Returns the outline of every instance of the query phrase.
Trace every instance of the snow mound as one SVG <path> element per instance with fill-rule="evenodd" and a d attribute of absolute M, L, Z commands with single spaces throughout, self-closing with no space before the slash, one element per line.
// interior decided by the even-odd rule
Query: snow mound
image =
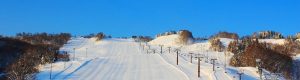
<path fill-rule="evenodd" d="M 220 40 L 223 44 L 223 45 L 227 47 L 231 41 L 234 41 L 234 39 L 226 38 L 220 38 Z"/>
<path fill-rule="evenodd" d="M 264 42 L 274 44 L 284 45 L 285 43 L 285 39 L 259 39 L 259 42 L 262 42 L 260 43 Z"/>
<path fill-rule="evenodd" d="M 157 37 L 157 38 L 149 42 L 148 43 L 152 45 L 163 45 L 167 46 L 180 45 L 178 44 L 179 36 L 180 35 L 175 34 L 174 35 L 170 35 Z"/>
<path fill-rule="evenodd" d="M 300 61 L 300 54 L 299 54 L 295 56 L 294 55 L 294 60 L 296 60 Z"/>

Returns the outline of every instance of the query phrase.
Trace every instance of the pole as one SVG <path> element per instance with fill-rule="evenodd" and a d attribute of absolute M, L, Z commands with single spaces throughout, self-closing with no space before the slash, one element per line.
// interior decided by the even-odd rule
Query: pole
<path fill-rule="evenodd" d="M 215 71 L 215 60 L 218 60 L 216 59 L 211 59 L 213 62 L 213 71 Z"/>
<path fill-rule="evenodd" d="M 163 45 L 160 45 L 161 49 L 160 53 L 162 54 L 162 49 Z"/>
<path fill-rule="evenodd" d="M 178 53 L 179 55 L 178 51 L 179 50 L 176 51 L 177 55 L 177 66 L 178 64 Z"/>
<path fill-rule="evenodd" d="M 192 59 L 193 55 L 192 54 L 194 53 L 188 53 L 191 54 L 190 61 L 192 64 Z"/>
<path fill-rule="evenodd" d="M 262 77 L 262 68 L 260 66 L 259 71 L 260 79 L 263 80 Z"/>
<path fill-rule="evenodd" d="M 75 56 L 76 51 L 75 53 L 75 48 L 73 48 L 74 52 L 73 61 L 75 61 L 75 58 L 76 54 Z"/>
<path fill-rule="evenodd" d="M 200 77 L 200 57 L 198 57 L 198 77 Z"/>
<path fill-rule="evenodd" d="M 262 80 L 262 72 L 261 63 L 261 59 L 256 59 L 258 71 L 260 76 L 260 80 Z"/>
<path fill-rule="evenodd" d="M 50 64 L 51 65 L 50 68 L 51 66 L 50 71 L 50 80 L 52 79 L 52 61 Z"/>
<path fill-rule="evenodd" d="M 224 55 L 224 60 L 225 58 L 224 63 L 224 68 L 226 74 L 227 72 L 226 70 L 227 64 L 226 58 L 227 59 L 226 57 L 227 55 L 225 50 Z"/>
<path fill-rule="evenodd" d="M 54 61 L 54 59 L 51 59 L 50 66 L 51 67 L 50 70 L 50 80 L 52 79 L 52 64 Z"/>
<path fill-rule="evenodd" d="M 241 76 L 242 78 L 242 73 L 238 73 L 239 77 L 239 80 L 243 80 L 242 79 Z"/>
<path fill-rule="evenodd" d="M 66 62 L 68 60 L 64 59 L 64 68 L 65 70 Z M 67 52 L 65 52 L 65 57 L 67 54 Z"/>
<path fill-rule="evenodd" d="M 240 71 L 237 73 L 239 76 L 239 80 L 242 80 L 242 77 L 243 73 L 244 72 Z"/>
<path fill-rule="evenodd" d="M 198 57 L 198 76 L 200 79 L 200 64 L 201 58 L 204 58 L 202 57 Z"/>
<path fill-rule="evenodd" d="M 169 52 L 170 54 L 171 48 L 171 47 L 168 47 Z"/>
<path fill-rule="evenodd" d="M 206 61 L 208 64 L 208 51 L 206 49 Z"/>

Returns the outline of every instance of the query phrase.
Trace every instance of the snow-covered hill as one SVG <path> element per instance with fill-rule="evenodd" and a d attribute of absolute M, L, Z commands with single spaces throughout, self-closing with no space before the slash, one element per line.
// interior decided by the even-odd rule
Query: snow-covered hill
<path fill-rule="evenodd" d="M 167 54 L 168 52 L 167 47 L 164 47 L 163 52 L 165 52 L 165 54 L 160 54 L 164 59 L 175 66 L 176 66 L 186 74 L 188 75 L 191 80 L 198 80 L 196 79 L 205 80 L 234 80 L 238 79 L 239 75 L 236 74 L 240 71 L 244 72 L 243 73 L 242 78 L 244 80 L 255 80 L 259 79 L 259 75 L 257 72 L 257 68 L 253 67 L 237 67 L 229 66 L 229 64 L 230 58 L 234 55 L 231 53 L 229 53 L 221 52 L 212 51 L 209 49 L 210 45 L 209 41 L 203 41 L 188 45 L 180 46 L 176 44 L 169 44 L 171 43 L 175 43 L 178 38 L 178 36 L 171 35 L 167 36 L 159 37 L 148 43 L 153 46 L 155 47 L 153 48 L 159 51 L 161 47 L 156 45 L 158 44 L 160 45 L 171 46 L 174 52 L 174 49 L 178 49 L 182 50 L 180 52 L 179 65 L 176 65 L 176 62 L 173 60 L 176 60 L 176 55 L 172 54 Z M 194 57 L 198 55 L 196 54 L 202 55 L 203 58 L 201 64 L 201 76 L 199 79 L 197 76 L 197 58 Z M 231 41 L 235 41 L 232 39 L 224 38 L 220 38 L 221 43 L 222 42 L 224 46 L 228 46 Z M 212 67 L 213 67 L 211 59 L 217 59 L 216 62 L 216 66 L 219 67 L 215 70 L 217 71 L 212 71 Z M 192 62 L 194 63 L 190 63 L 190 53 L 193 53 L 194 58 L 193 56 Z M 270 78 L 270 76 L 266 76 L 264 77 Z M 263 72 L 268 73 L 268 70 Z M 265 40 L 268 41 L 272 41 L 270 40 Z"/>
<path fill-rule="evenodd" d="M 230 58 L 234 54 L 228 53 L 225 56 L 224 52 L 217 52 L 209 50 L 210 44 L 208 41 L 203 41 L 188 45 L 179 45 L 176 43 L 179 35 L 171 35 L 167 36 L 162 36 L 157 38 L 153 40 L 148 43 L 143 43 L 135 42 L 131 39 L 108 39 L 97 41 L 93 38 L 89 39 L 83 38 L 73 38 L 65 45 L 60 49 L 69 52 L 71 57 L 71 61 L 67 62 L 56 62 L 52 64 L 52 71 L 51 78 L 54 80 L 122 80 L 237 80 L 239 77 L 238 72 L 241 71 L 244 73 L 241 78 L 244 80 L 255 80 L 259 79 L 259 75 L 256 73 L 257 69 L 253 67 L 233 67 L 228 65 Z M 40 68 L 41 72 L 37 74 L 37 80 L 49 80 L 50 76 L 51 64 L 47 64 L 45 65 L 41 65 Z M 198 61 L 195 57 L 200 55 L 203 57 L 201 61 L 200 72 L 200 77 L 197 76 L 198 66 L 197 68 Z M 227 39 L 223 38 L 225 39 L 220 39 L 224 45 L 228 45 L 232 39 Z M 175 49 L 180 49 L 178 59 L 179 63 L 177 66 L 176 61 L 177 57 L 176 54 Z M 217 59 L 215 65 L 215 71 L 213 71 L 213 65 L 211 59 Z M 193 53 L 192 64 L 190 61 L 191 55 L 188 53 Z M 164 45 L 161 52 L 161 47 L 158 45 Z M 146 45 L 150 45 L 150 50 Z M 154 54 L 153 50 L 157 51 Z M 170 47 L 170 53 L 168 48 L 168 47 Z M 75 48 L 75 51 L 72 49 Z"/>
<path fill-rule="evenodd" d="M 178 46 L 179 44 L 179 35 L 178 34 L 174 34 L 172 35 L 162 36 L 158 37 L 155 39 L 149 42 L 148 43 L 152 45 L 158 45 L 173 46 Z"/>

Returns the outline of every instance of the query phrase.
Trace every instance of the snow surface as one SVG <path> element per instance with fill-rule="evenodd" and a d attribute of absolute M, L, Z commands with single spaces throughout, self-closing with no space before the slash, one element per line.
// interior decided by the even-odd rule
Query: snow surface
<path fill-rule="evenodd" d="M 97 42 L 93 39 L 75 38 L 70 41 L 60 50 L 65 50 L 71 52 L 72 57 L 74 53 L 73 48 L 76 47 L 76 53 L 75 61 L 65 62 L 67 63 L 61 62 L 57 62 L 53 64 L 53 70 L 52 79 L 55 80 L 66 80 L 64 79 L 71 80 L 189 80 L 186 74 L 185 74 L 180 70 L 165 61 L 158 55 L 151 55 L 143 54 L 137 43 L 131 40 L 117 39 L 113 39 L 105 40 Z M 50 63 L 41 67 L 41 71 L 37 76 L 37 80 L 46 80 L 50 79 Z M 88 47 L 88 54 L 86 58 L 85 51 Z"/>
<path fill-rule="evenodd" d="M 234 41 L 234 39 L 224 38 L 220 38 L 220 40 L 223 44 L 223 45 L 227 47 L 230 43 L 232 41 Z"/>
<path fill-rule="evenodd" d="M 59 62 L 53 63 L 52 79 L 55 80 L 238 80 L 237 72 L 241 71 L 243 72 L 242 79 L 245 80 L 258 80 L 259 76 L 255 67 L 234 67 L 228 65 L 230 58 L 234 55 L 231 53 L 219 52 L 209 50 L 210 44 L 208 41 L 205 41 L 183 46 L 177 44 L 178 35 L 171 35 L 167 36 L 162 36 L 157 38 L 153 40 L 148 43 L 143 43 L 135 42 L 131 39 L 107 39 L 100 41 L 95 41 L 95 38 L 88 39 L 84 38 L 73 38 L 65 45 L 60 49 L 64 51 L 68 51 L 71 55 L 71 61 L 67 62 Z M 37 74 L 37 80 L 50 80 L 50 64 L 40 65 L 40 70 L 41 72 Z M 197 76 L 197 70 L 198 60 L 194 57 L 199 56 L 205 57 L 201 59 L 200 73 L 200 77 Z M 226 39 L 224 38 L 220 40 L 224 45 L 228 45 L 232 39 Z M 178 59 L 179 65 L 176 64 L 176 54 L 175 49 L 180 49 Z M 211 68 L 213 67 L 211 59 L 217 59 L 216 64 L 215 71 Z M 191 55 L 188 53 L 193 53 L 192 62 L 191 64 L 190 59 Z M 74 52 L 73 48 L 75 48 L 75 60 L 73 60 Z M 161 47 L 158 45 L 164 45 L 161 52 Z M 169 49 L 166 47 L 171 47 L 169 53 Z M 157 51 L 154 54 L 152 50 Z M 87 51 L 87 57 L 86 54 L 86 49 Z"/>
<path fill-rule="evenodd" d="M 230 66 L 228 65 L 230 60 L 230 58 L 234 55 L 231 53 L 229 53 L 221 52 L 212 51 L 208 48 L 210 47 L 210 43 L 208 41 L 204 41 L 196 43 L 189 45 L 185 45 L 181 46 L 175 43 L 178 38 L 178 36 L 170 35 L 172 36 L 167 36 L 159 37 L 148 43 L 153 46 L 150 46 L 159 52 L 160 48 L 161 47 L 157 45 L 164 45 L 163 54 L 160 54 L 165 60 L 173 65 L 179 67 L 177 68 L 181 70 L 192 80 L 199 80 L 197 79 L 204 80 L 238 80 L 238 76 L 237 73 L 242 71 L 244 74 L 242 75 L 242 79 L 245 80 L 257 80 L 259 79 L 259 75 L 257 72 L 257 68 L 253 67 L 236 67 Z M 202 77 L 198 78 L 197 73 L 197 58 L 195 58 L 196 54 L 200 54 L 203 58 L 200 64 L 201 64 L 201 70 L 200 74 L 201 76 Z M 220 38 L 220 40 L 223 44 L 224 46 L 228 46 L 231 41 L 235 41 L 232 39 L 224 38 Z M 176 65 L 176 56 L 174 50 L 175 49 L 180 49 L 179 61 L 179 65 Z M 212 71 L 212 67 L 213 67 L 211 59 L 217 59 L 216 62 L 216 71 Z M 167 47 L 168 47 L 171 46 L 173 50 L 168 55 L 168 51 Z M 192 63 L 190 63 L 190 60 L 191 54 L 188 53 L 193 53 Z M 266 79 L 270 79 L 270 76 L 262 76 Z M 270 73 L 264 69 L 264 73 L 266 74 Z M 285 80 L 281 77 L 277 79 L 281 79 Z M 271 43 L 271 40 L 267 40 L 265 41 L 270 41 Z"/>
<path fill-rule="evenodd" d="M 294 55 L 294 60 L 299 60 L 300 62 L 300 54 L 299 54 L 295 56 Z"/>

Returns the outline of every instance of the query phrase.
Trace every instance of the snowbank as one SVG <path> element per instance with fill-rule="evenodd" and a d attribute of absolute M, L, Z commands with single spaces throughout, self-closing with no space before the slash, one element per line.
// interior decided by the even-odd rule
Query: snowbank
<path fill-rule="evenodd" d="M 179 37 L 179 35 L 175 34 L 174 35 L 170 35 L 158 37 L 155 39 L 149 42 L 150 45 L 161 45 L 170 46 L 177 47 L 182 46 L 178 43 Z M 186 45 L 181 48 L 191 51 L 199 51 L 199 49 L 205 50 L 209 50 L 210 45 L 211 46 L 209 42 L 207 41 L 201 41 L 203 42 L 198 42 L 190 45 Z M 223 45 L 227 47 L 231 41 L 234 41 L 234 39 L 224 38 L 220 38 L 220 40 L 223 44 Z"/>
<path fill-rule="evenodd" d="M 299 54 L 295 56 L 294 55 L 294 60 L 296 60 L 300 61 L 300 54 Z"/>
<path fill-rule="evenodd" d="M 167 46 L 180 45 L 178 43 L 179 39 L 179 35 L 175 34 L 174 35 L 170 35 L 157 37 L 157 38 L 149 42 L 148 43 L 152 45 L 163 45 Z"/>

